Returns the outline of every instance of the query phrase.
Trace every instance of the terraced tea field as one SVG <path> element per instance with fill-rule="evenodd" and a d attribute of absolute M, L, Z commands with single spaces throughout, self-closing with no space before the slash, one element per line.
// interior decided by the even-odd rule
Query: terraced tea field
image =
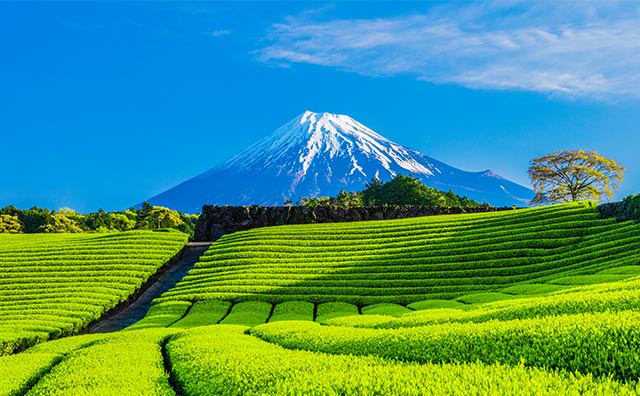
<path fill-rule="evenodd" d="M 50 395 L 57 394 L 87 395 L 96 394 L 141 395 L 276 395 L 289 394 L 322 395 L 369 394 L 400 395 L 531 395 L 637 395 L 639 391 L 640 361 L 636 358 L 640 347 L 640 313 L 637 309 L 640 279 L 580 287 L 550 294 L 548 301 L 542 296 L 474 304 L 463 309 L 441 308 L 413 311 L 400 317 L 366 314 L 328 319 L 321 325 L 310 320 L 274 320 L 252 328 L 240 325 L 210 325 L 226 316 L 230 304 L 219 302 L 199 302 L 168 328 L 165 323 L 115 333 L 77 336 L 43 343 L 19 354 L 0 358 L 0 394 Z M 570 306 L 579 308 L 589 295 L 597 295 L 599 302 L 591 308 L 607 306 L 603 312 L 556 314 Z M 264 312 L 260 304 L 243 306 L 235 318 L 245 314 L 245 319 L 257 320 Z M 276 306 L 271 319 L 281 306 L 293 313 L 304 306 L 285 302 Z M 509 319 L 506 312 L 529 312 L 530 319 Z"/>
<path fill-rule="evenodd" d="M 178 254 L 186 242 L 187 236 L 178 232 L 167 232 L 134 231 L 114 234 L 34 234 L 10 235 L 0 234 L 0 355 L 10 353 L 39 341 L 76 333 L 119 303 L 125 300 L 165 263 Z"/>
<path fill-rule="evenodd" d="M 362 306 L 380 303 L 412 304 L 424 300 L 461 298 L 463 302 L 486 301 L 508 297 L 508 295 L 558 289 L 565 285 L 617 280 L 634 275 L 616 273 L 615 268 L 638 264 L 640 254 L 640 226 L 632 222 L 617 223 L 615 219 L 601 219 L 589 202 L 505 212 L 427 217 L 399 220 L 272 227 L 252 230 L 224 236 L 211 247 L 178 286 L 156 301 L 193 301 L 217 299 L 231 301 L 255 300 L 276 303 L 285 301 L 344 302 Z"/>
<path fill-rule="evenodd" d="M 116 333 L 80 335 L 44 342 L 19 353 L 0 358 L 0 395 L 287 395 L 372 395 L 640 395 L 640 224 L 600 218 L 589 202 L 499 213 L 446 216 L 374 222 L 272 227 L 226 235 L 213 245 L 183 280 L 156 300 L 144 319 Z"/>

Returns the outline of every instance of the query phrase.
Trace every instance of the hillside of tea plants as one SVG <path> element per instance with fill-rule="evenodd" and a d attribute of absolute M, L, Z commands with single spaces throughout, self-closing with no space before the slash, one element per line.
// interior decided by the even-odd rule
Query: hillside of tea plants
<path fill-rule="evenodd" d="M 283 302 L 268 310 L 266 302 L 243 302 L 235 304 L 213 300 L 197 302 L 190 309 L 181 301 L 154 306 L 146 319 L 128 329 L 114 333 L 73 336 L 39 344 L 23 352 L 0 358 L 0 395 L 83 395 L 106 394 L 131 395 L 268 395 L 298 394 L 317 395 L 377 394 L 384 395 L 635 395 L 639 393 L 640 361 L 637 354 L 640 349 L 640 280 L 630 280 L 577 287 L 544 295 L 485 303 L 461 304 L 457 307 L 411 310 L 404 314 L 361 313 L 347 312 L 319 323 L 297 315 L 308 307 L 301 303 Z"/>
<path fill-rule="evenodd" d="M 155 301 L 144 319 L 116 333 L 77 335 L 40 343 L 22 352 L 0 357 L 0 395 L 288 395 L 443 395 L 638 395 L 640 385 L 640 223 L 601 218 L 593 203 L 578 203 L 496 213 L 442 216 L 372 222 L 286 226 L 250 230 L 224 236 L 212 246 L 183 280 Z M 129 234 L 83 236 L 128 239 Z M 172 234 L 177 250 L 185 241 Z M 19 322 L 20 311 L 17 307 L 11 324 Z M 65 293 L 56 300 L 63 306 Z M 121 257 L 133 257 L 133 249 Z"/>
<path fill-rule="evenodd" d="M 0 234 L 0 355 L 10 353 L 40 341 L 76 333 L 134 293 L 156 271 L 180 252 L 187 240 L 187 235 L 179 232 L 130 231 L 116 234 L 20 234 L 14 235 Z"/>
<path fill-rule="evenodd" d="M 458 300 L 469 302 L 505 298 L 515 294 L 549 291 L 580 284 L 623 279 L 634 274 L 618 273 L 615 268 L 637 265 L 640 254 L 640 226 L 634 222 L 618 222 L 613 218 L 602 219 L 592 203 L 582 202 L 505 212 L 436 216 L 397 220 L 281 226 L 255 229 L 224 236 L 213 245 L 177 287 L 163 295 L 157 302 L 213 300 L 281 302 L 285 301 L 342 302 L 363 306 L 380 303 L 414 304 L 422 300 Z"/>

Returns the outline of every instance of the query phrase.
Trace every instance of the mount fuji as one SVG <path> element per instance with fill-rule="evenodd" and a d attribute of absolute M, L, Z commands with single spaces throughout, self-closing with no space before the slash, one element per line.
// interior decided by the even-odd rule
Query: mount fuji
<path fill-rule="evenodd" d="M 428 186 L 462 195 L 480 202 L 487 202 L 495 206 L 526 206 L 533 196 L 532 190 L 508 180 L 490 171 L 476 172 L 463 171 L 393 142 L 348 116 L 306 111 L 280 127 L 269 136 L 241 152 L 230 160 L 149 199 L 148 203 L 167 207 L 189 213 L 199 212 L 203 204 L 232 205 L 282 205 L 287 198 L 296 201 L 301 197 L 334 196 L 342 189 L 349 191 L 360 191 L 374 176 L 386 182 L 398 174 L 415 176 Z"/>

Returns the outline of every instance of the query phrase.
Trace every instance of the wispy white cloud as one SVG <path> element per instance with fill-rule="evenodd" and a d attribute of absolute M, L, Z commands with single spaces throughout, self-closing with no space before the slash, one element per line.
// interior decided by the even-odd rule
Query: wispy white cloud
<path fill-rule="evenodd" d="M 233 32 L 230 30 L 215 30 L 210 33 L 211 38 L 212 37 L 218 37 L 227 36 L 231 34 Z"/>
<path fill-rule="evenodd" d="M 595 3 L 591 2 L 519 3 L 494 2 L 489 4 L 466 4 L 461 7 L 445 6 L 432 9 L 426 13 L 391 18 L 320 20 L 304 15 L 289 17 L 282 23 L 274 25 L 267 39 L 268 44 L 257 52 L 260 60 L 285 66 L 292 63 L 305 63 L 333 67 L 366 75 L 386 75 L 409 74 L 423 80 L 439 84 L 456 84 L 477 89 L 511 89 L 540 92 L 546 94 L 602 100 L 615 100 L 625 97 L 640 98 L 640 3 Z"/>

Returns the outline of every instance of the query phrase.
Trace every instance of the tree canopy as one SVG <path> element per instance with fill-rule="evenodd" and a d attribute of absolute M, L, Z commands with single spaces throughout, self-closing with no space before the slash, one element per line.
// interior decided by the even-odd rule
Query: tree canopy
<path fill-rule="evenodd" d="M 341 207 L 375 206 L 394 205 L 437 206 L 460 207 L 477 207 L 481 204 L 465 197 L 458 196 L 451 191 L 445 192 L 426 186 L 418 179 L 413 176 L 398 175 L 388 182 L 384 182 L 376 177 L 366 184 L 364 191 L 347 193 L 344 189 L 335 197 L 302 198 L 298 203 L 299 205 L 313 207 L 317 206 L 330 205 Z"/>
<path fill-rule="evenodd" d="M 23 228 L 23 224 L 22 224 L 17 216 L 6 214 L 0 214 L 0 233 L 18 233 L 22 232 Z"/>
<path fill-rule="evenodd" d="M 580 149 L 560 151 L 537 158 L 532 160 L 528 172 L 532 182 L 535 196 L 531 202 L 531 205 L 592 199 L 600 201 L 605 196 L 611 199 L 619 184 L 623 179 L 624 167 L 613 159 L 607 158 L 594 151 L 585 151 Z"/>
<path fill-rule="evenodd" d="M 19 232 L 32 233 L 66 233 L 89 232 L 106 232 L 125 231 L 133 229 L 146 229 L 173 228 L 188 234 L 193 234 L 198 215 L 185 214 L 163 207 L 153 206 L 145 202 L 139 209 L 132 208 L 124 211 L 107 212 L 103 209 L 87 214 L 80 214 L 69 208 L 62 208 L 57 211 L 36 207 L 29 209 L 20 209 L 12 205 L 0 209 L 0 233 L 15 233 Z"/>
<path fill-rule="evenodd" d="M 142 207 L 138 213 L 136 228 L 145 229 L 172 228 L 179 229 L 184 223 L 179 212 L 165 207 L 153 206 L 145 202 L 144 202 Z"/>

